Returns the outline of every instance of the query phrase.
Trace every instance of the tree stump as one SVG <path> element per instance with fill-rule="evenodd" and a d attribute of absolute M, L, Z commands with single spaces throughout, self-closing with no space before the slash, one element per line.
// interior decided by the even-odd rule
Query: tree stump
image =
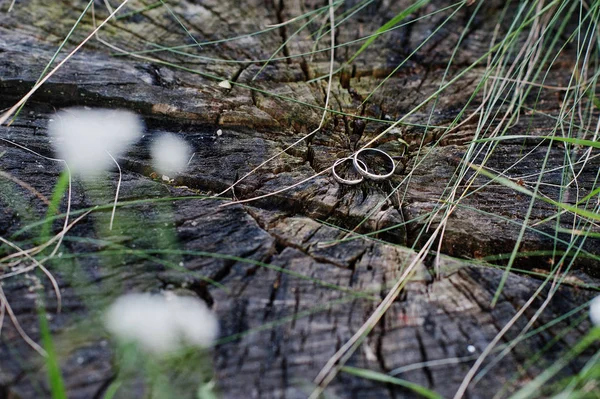
<path fill-rule="evenodd" d="M 479 115 L 480 96 L 470 99 L 487 67 L 485 61 L 463 71 L 488 52 L 504 2 L 487 1 L 474 16 L 475 5 L 452 7 L 445 1 L 431 1 L 405 18 L 412 23 L 381 35 L 349 65 L 344 64 L 365 41 L 335 48 L 335 67 L 327 117 L 322 128 L 240 182 L 220 199 L 212 197 L 319 126 L 326 99 L 330 55 L 326 8 L 299 21 L 283 24 L 296 16 L 328 6 L 326 1 L 182 1 L 169 4 L 179 23 L 165 6 L 134 13 L 150 3 L 132 2 L 38 90 L 10 126 L 0 126 L 0 154 L 0 236 L 27 247 L 36 241 L 63 164 L 46 158 L 55 156 L 45 129 L 55 110 L 72 106 L 127 108 L 144 117 L 145 137 L 118 160 L 123 175 L 114 230 L 108 231 L 111 204 L 119 176 L 115 170 L 93 184 L 74 179 L 71 196 L 72 219 L 96 204 L 104 205 L 74 225 L 48 268 L 57 279 L 62 295 L 62 312 L 56 313 L 56 298 L 49 280 L 33 272 L 2 280 L 2 290 L 22 328 L 34 341 L 40 341 L 35 287 L 44 287 L 46 309 L 69 398 L 101 398 L 116 375 L 114 352 L 101 323 L 105 307 L 124 292 L 184 291 L 207 301 L 220 319 L 222 340 L 213 348 L 214 375 L 222 397 L 305 398 L 311 393 L 315 376 L 333 354 L 361 327 L 439 225 L 444 211 L 435 216 L 464 163 L 460 162 L 475 136 Z M 538 289 L 553 266 L 552 250 L 568 248 L 569 233 L 556 234 L 556 206 L 536 200 L 518 251 L 532 255 L 517 258 L 495 306 L 490 306 L 505 271 L 501 267 L 514 247 L 531 200 L 526 195 L 481 176 L 467 183 L 471 171 L 459 186 L 469 193 L 447 220 L 443 238 L 417 266 L 406 287 L 346 365 L 389 373 L 452 398 L 476 358 Z M 507 394 L 529 382 L 588 332 L 590 325 L 581 306 L 595 295 L 584 286 L 595 284 L 600 247 L 597 237 L 586 240 L 569 276 L 548 304 L 549 283 L 502 339 L 502 345 L 514 340 L 539 308 L 546 306 L 531 328 L 537 332 L 516 345 L 505 357 L 489 356 L 498 363 L 468 388 L 469 398 L 490 398 L 512 379 Z M 12 107 L 34 84 L 85 7 L 87 2 L 33 0 L 16 2 L 13 11 L 0 13 L 0 107 Z M 309 178 L 372 140 L 462 72 L 456 82 L 373 145 L 401 159 L 391 180 L 343 187 L 326 172 L 291 189 L 259 200 L 227 206 L 223 204 L 269 194 Z M 0 337 L 0 398 L 32 398 L 50 395 L 43 359 L 25 342 L 6 315 Z M 505 140 L 493 151 L 473 158 L 496 172 L 510 169 L 511 177 L 537 174 L 548 149 L 535 140 Z M 195 153 L 186 172 L 169 182 L 155 175 L 149 157 L 149 145 L 163 132 L 185 137 Z M 336 28 L 336 43 L 347 43 L 373 33 L 413 2 L 373 1 Z M 327 397 L 396 398 L 417 396 L 410 390 L 341 372 L 326 390 Z M 574 185 L 559 194 L 562 173 L 545 173 L 543 196 L 570 196 L 572 203 L 593 190 L 600 161 L 592 156 Z M 524 113 L 510 128 L 511 135 L 547 136 L 556 123 L 549 117 Z M 563 63 L 548 70 L 547 85 L 565 86 L 572 75 L 574 47 L 567 47 Z M 61 59 L 93 30 L 92 14 L 88 10 L 55 62 Z M 544 89 L 536 100 L 545 115 L 559 112 L 562 100 L 556 91 Z M 565 147 L 553 144 L 545 169 L 562 167 Z M 569 364 L 561 376 L 576 374 L 590 357 L 591 350 Z M 117 397 L 139 397 L 148 393 L 140 383 L 117 392 Z M 346 0 L 337 7 L 336 18 L 351 14 L 361 3 Z M 103 1 L 93 2 L 97 23 L 109 15 Z M 446 130 L 466 104 L 465 124 Z M 356 226 L 362 237 L 343 241 Z M 52 230 L 59 233 L 65 218 L 58 217 Z M 231 89 L 217 85 L 223 79 L 231 82 Z M 517 14 L 517 5 L 508 8 L 508 16 Z M 511 20 L 507 16 L 499 28 L 506 29 Z M 313 17 L 298 35 L 295 31 Z M 499 113 L 509 108 L 499 103 Z"/>

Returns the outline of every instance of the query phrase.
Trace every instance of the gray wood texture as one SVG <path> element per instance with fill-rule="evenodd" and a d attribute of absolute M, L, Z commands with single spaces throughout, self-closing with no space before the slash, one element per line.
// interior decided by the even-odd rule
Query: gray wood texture
<path fill-rule="evenodd" d="M 61 285 L 63 312 L 56 314 L 51 284 L 42 276 L 28 275 L 2 280 L 2 288 L 23 328 L 36 340 L 40 338 L 33 286 L 43 283 L 51 326 L 70 398 L 100 398 L 115 375 L 113 349 L 99 322 L 103 308 L 120 293 L 136 291 L 182 290 L 204 299 L 221 319 L 221 337 L 241 336 L 214 347 L 213 360 L 218 388 L 225 398 L 304 398 L 311 392 L 313 379 L 329 358 L 365 322 L 396 277 L 428 237 L 427 222 L 421 217 L 436 207 L 475 131 L 475 119 L 441 138 L 442 130 L 417 127 L 429 120 L 430 103 L 375 145 L 397 156 L 404 150 L 399 137 L 411 145 L 392 181 L 343 188 L 327 174 L 281 194 L 242 205 L 220 207 L 226 200 L 183 199 L 126 206 L 117 210 L 115 230 L 108 232 L 109 208 L 91 214 L 75 226 L 63 244 L 62 255 L 48 264 Z M 258 76 L 262 63 L 215 63 L 209 57 L 232 60 L 267 59 L 281 45 L 280 56 L 310 52 L 315 42 L 305 31 L 285 44 L 296 28 L 285 26 L 260 35 L 201 47 L 195 59 L 166 51 L 146 54 L 164 63 L 114 55 L 112 50 L 93 39 L 34 95 L 12 125 L 0 127 L 0 136 L 49 157 L 54 155 L 45 128 L 54 111 L 69 106 L 124 108 L 140 113 L 146 124 L 145 136 L 119 162 L 124 174 L 119 202 L 218 193 L 270 157 L 318 126 L 328 81 L 307 82 L 328 72 L 328 52 L 271 62 Z M 386 372 L 405 367 L 398 376 L 452 397 L 475 358 L 468 348 L 471 344 L 479 354 L 541 284 L 542 279 L 511 272 L 496 308 L 489 307 L 504 271 L 485 266 L 476 259 L 511 252 L 530 198 L 478 177 L 479 191 L 465 199 L 447 223 L 437 279 L 432 258 L 426 258 L 392 307 L 347 365 Z M 386 34 L 333 80 L 331 108 L 354 116 L 331 114 L 322 130 L 241 182 L 234 190 L 237 200 L 272 192 L 326 169 L 336 160 L 368 142 L 389 125 L 364 118 L 396 120 L 439 88 L 448 61 L 473 8 L 465 7 L 361 107 L 364 98 L 449 15 L 449 10 Z M 11 13 L 0 12 L 0 108 L 10 107 L 34 85 L 47 62 L 85 6 L 85 1 L 18 1 Z M 216 40 L 256 31 L 326 4 L 315 1 L 180 1 L 170 5 L 198 41 Z M 513 389 L 526 383 L 584 335 L 591 325 L 579 312 L 558 322 L 519 344 L 467 392 L 469 398 L 490 398 L 542 348 L 541 357 L 510 385 Z M 0 335 L 0 398 L 37 398 L 49 395 L 42 359 L 21 338 L 7 318 Z M 101 30 L 101 39 L 130 51 L 155 48 L 149 42 L 167 46 L 193 43 L 164 7 L 118 20 Z M 0 235 L 24 244 L 37 236 L 39 227 L 19 233 L 22 228 L 45 217 L 47 205 L 28 190 L 0 176 Z M 0 170 L 30 185 L 50 199 L 62 165 L 0 141 Z M 595 295 L 574 283 L 594 281 L 600 244 L 591 238 L 583 247 L 592 255 L 577 261 L 572 279 L 564 284 L 536 322 L 534 329 L 556 320 Z M 196 153 L 187 172 L 169 184 L 154 175 L 149 159 L 149 143 L 165 131 L 187 139 Z M 453 75 L 480 57 L 487 49 L 502 2 L 490 0 L 467 33 L 448 74 Z M 337 30 L 338 44 L 373 32 L 405 6 L 409 1 L 375 1 Z M 330 398 L 412 398 L 412 391 L 340 373 L 326 391 Z M 510 171 L 516 175 L 536 172 L 546 152 L 534 142 L 505 142 L 487 163 L 498 171 L 514 163 L 527 151 L 533 152 Z M 479 65 L 439 99 L 431 124 L 448 125 L 467 101 L 485 68 Z M 113 171 L 95 185 L 74 180 L 71 207 L 76 210 L 110 202 L 119 176 Z M 521 251 L 553 250 L 552 222 L 526 232 Z M 144 257 L 131 253 L 102 253 L 123 245 L 131 249 L 178 249 L 228 255 L 225 259 L 195 254 Z M 342 238 L 345 233 L 329 224 L 351 230 L 366 217 L 360 233 L 400 225 L 371 239 L 358 239 L 327 247 L 318 244 Z M 552 120 L 524 115 L 510 131 L 543 135 L 554 125 Z M 580 176 L 579 187 L 585 195 L 594 186 L 599 163 L 593 158 Z M 548 258 L 519 258 L 516 267 L 543 272 L 549 270 Z M 65 47 L 72 49 L 93 27 L 88 14 Z M 549 81 L 563 85 L 571 72 L 567 61 L 563 67 L 551 70 Z M 543 91 L 541 103 L 549 114 L 561 105 L 555 93 Z M 533 209 L 532 222 L 541 221 L 556 211 L 541 201 Z M 117 397 L 137 397 L 146 394 L 142 383 L 119 391 Z M 577 372 L 588 358 L 588 352 L 564 369 L 564 376 Z M 360 47 L 361 43 L 336 50 L 339 64 Z M 261 89 L 255 92 L 237 84 L 227 91 L 212 76 Z M 547 167 L 562 166 L 563 150 L 557 145 Z M 397 196 L 385 197 L 414 169 L 412 178 Z M 522 317 L 501 342 L 508 343 L 527 322 Z M 547 289 L 524 315 L 530 318 L 542 304 Z M 547 173 L 544 183 L 561 184 L 561 173 Z M 103 1 L 94 2 L 97 18 L 108 16 Z M 463 358 L 459 363 L 417 365 L 447 358 Z M 421 15 L 450 3 L 432 1 Z M 234 258 L 278 266 L 274 269 Z M 206 277 L 223 285 L 225 290 L 206 282 Z M 318 48 L 326 48 L 329 38 L 323 36 Z M 309 28 L 317 32 L 322 15 Z M 581 323 L 562 335 L 562 331 L 576 321 Z M 356 2 L 346 1 L 340 9 L 349 9 Z M 557 195 L 550 185 L 543 193 Z M 128 12 L 142 5 L 135 1 Z M 166 65 L 183 65 L 188 71 Z"/>

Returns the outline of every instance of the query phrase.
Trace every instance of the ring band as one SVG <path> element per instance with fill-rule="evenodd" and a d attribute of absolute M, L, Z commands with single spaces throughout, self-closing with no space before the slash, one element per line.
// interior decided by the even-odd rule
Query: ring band
<path fill-rule="evenodd" d="M 372 148 L 363 148 L 355 153 L 353 157 L 353 164 L 356 170 L 363 176 L 368 179 L 378 181 L 385 180 L 389 178 L 393 175 L 395 171 L 396 165 L 393 159 L 390 155 L 383 151 L 378 149 Z M 383 156 L 388 159 L 391 164 L 391 169 L 389 173 L 385 174 L 376 174 L 370 173 L 367 169 L 366 164 L 362 161 L 358 159 L 359 154 L 368 151 L 375 152 Z M 364 165 L 363 169 L 360 164 Z"/>
<path fill-rule="evenodd" d="M 347 158 L 343 158 L 336 160 L 332 167 L 332 174 L 335 180 L 342 184 L 349 185 L 356 185 L 361 183 L 364 179 L 365 178 L 361 175 L 358 179 L 351 180 L 349 179 L 345 179 L 339 176 L 336 171 L 336 167 L 341 164 L 352 159 L 351 157 L 345 157 Z M 363 165 L 365 169 L 367 168 L 366 164 L 364 162 L 359 160 L 358 162 L 359 162 Z"/>

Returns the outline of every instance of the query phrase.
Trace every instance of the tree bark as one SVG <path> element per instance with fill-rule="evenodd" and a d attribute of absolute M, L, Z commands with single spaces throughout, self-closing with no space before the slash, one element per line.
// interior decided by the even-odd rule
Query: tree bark
<path fill-rule="evenodd" d="M 205 300 L 219 316 L 223 341 L 214 348 L 213 360 L 218 388 L 224 397 L 305 398 L 313 388 L 312 380 L 331 356 L 360 328 L 442 219 L 442 214 L 431 221 L 423 217 L 437 207 L 475 133 L 477 117 L 450 132 L 421 125 L 448 126 L 469 99 L 486 67 L 479 63 L 438 98 L 435 112 L 430 117 L 431 101 L 375 145 L 395 156 L 403 155 L 405 140 L 409 148 L 392 180 L 346 188 L 326 173 L 285 192 L 256 201 L 221 208 L 228 200 L 196 198 L 221 192 L 258 165 L 319 126 L 328 80 L 309 81 L 329 71 L 329 51 L 271 62 L 217 63 L 209 59 L 265 60 L 281 47 L 276 57 L 311 52 L 315 38 L 286 25 L 263 34 L 182 51 L 197 54 L 197 59 L 166 51 L 143 54 L 160 62 L 118 55 L 94 38 L 41 87 L 10 126 L 0 126 L 0 137 L 50 158 L 54 154 L 45 128 L 55 109 L 71 106 L 126 108 L 141 114 L 147 127 L 144 137 L 119 162 L 123 172 L 119 202 L 177 197 L 163 202 L 141 202 L 117 208 L 115 230 L 108 231 L 109 205 L 83 219 L 68 233 L 59 256 L 48 265 L 61 287 L 63 309 L 58 314 L 51 284 L 42 274 L 30 273 L 2 280 L 2 289 L 20 324 L 34 340 L 40 341 L 35 289 L 41 283 L 69 398 L 101 397 L 116 374 L 114 353 L 101 324 L 102 311 L 117 296 L 126 292 L 171 290 L 188 292 Z M 511 272 L 496 307 L 489 306 L 504 272 L 481 259 L 513 251 L 530 198 L 479 176 L 447 223 L 438 264 L 433 255 L 418 264 L 416 274 L 347 365 L 391 373 L 451 398 L 476 358 L 539 287 L 551 266 L 551 257 L 519 257 L 514 268 L 537 271 L 537 276 Z M 504 2 L 487 2 L 464 38 L 448 72 L 445 67 L 474 8 L 465 6 L 363 105 L 368 95 L 452 13 L 448 10 L 380 36 L 353 64 L 334 76 L 328 116 L 324 128 L 242 181 L 233 192 L 234 199 L 247 199 L 279 190 L 314 175 L 373 139 L 388 126 L 415 107 L 486 52 Z M 588 239 L 571 275 L 532 327 L 548 327 L 519 344 L 467 392 L 470 398 L 490 398 L 540 350 L 542 356 L 509 386 L 512 390 L 525 384 L 588 332 L 591 324 L 578 313 L 559 319 L 595 295 L 580 286 L 596 282 L 599 239 Z M 86 2 L 32 0 L 16 3 L 13 12 L 0 14 L 0 107 L 10 107 L 33 86 L 84 7 Z M 23 245 L 38 237 L 40 226 L 21 230 L 44 217 L 63 165 L 5 141 L 0 142 L 0 170 L 36 189 L 39 194 L 0 176 L 0 235 Z M 263 29 L 325 5 L 315 1 L 181 1 L 169 5 L 199 42 L 213 41 Z M 7 316 L 0 337 L 0 398 L 31 398 L 49 395 L 43 359 L 24 342 Z M 194 43 L 164 6 L 114 21 L 99 33 L 101 39 L 130 52 L 157 48 L 147 41 L 167 47 Z M 187 171 L 170 183 L 153 173 L 148 146 L 160 133 L 182 135 L 196 151 Z M 504 142 L 486 163 L 493 170 L 510 169 L 515 176 L 537 173 L 546 150 L 533 140 Z M 339 44 L 374 32 L 412 2 L 375 1 L 336 31 Z M 416 395 L 404 388 L 341 373 L 325 391 L 333 397 L 400 398 Z M 75 211 L 111 202 L 119 175 L 111 171 L 103 182 L 89 184 L 74 179 L 71 208 Z M 553 222 L 526 231 L 519 251 L 550 251 L 568 235 L 554 237 Z M 519 118 L 510 134 L 547 135 L 555 122 L 537 114 Z M 593 189 L 600 161 L 593 157 L 579 176 L 579 193 L 569 188 L 573 202 Z M 504 344 L 515 338 L 548 295 L 548 286 L 502 340 Z M 115 254 L 115 248 L 167 250 L 175 246 L 188 253 L 143 257 L 131 252 Z M 555 214 L 556 208 L 538 200 L 532 210 L 530 226 Z M 89 12 L 64 49 L 73 49 L 93 27 Z M 559 86 L 567 84 L 573 64 L 551 70 L 547 82 Z M 322 245 L 343 238 L 364 219 L 360 233 L 392 228 L 375 236 Z M 542 194 L 556 198 L 562 175 L 547 173 Z M 558 110 L 560 98 L 553 91 L 543 91 L 540 102 L 547 114 Z M 340 65 L 360 48 L 363 42 L 336 49 L 336 65 Z M 563 166 L 564 148 L 554 145 L 546 169 Z M 561 376 L 578 373 L 591 351 L 570 364 Z M 119 397 L 137 397 L 146 392 L 141 384 L 117 392 Z M 412 19 L 450 4 L 435 0 L 413 15 Z M 102 1 L 95 1 L 95 14 L 101 20 L 108 15 Z M 316 48 L 327 48 L 330 36 L 324 35 Z M 233 82 L 231 90 L 218 86 L 219 79 Z M 308 26 L 316 33 L 324 15 Z M 57 219 L 53 228 L 58 232 L 64 219 Z M 339 12 L 352 8 L 352 1 L 343 4 Z M 127 12 L 144 6 L 134 1 Z M 479 99 L 467 107 L 475 113 Z"/>

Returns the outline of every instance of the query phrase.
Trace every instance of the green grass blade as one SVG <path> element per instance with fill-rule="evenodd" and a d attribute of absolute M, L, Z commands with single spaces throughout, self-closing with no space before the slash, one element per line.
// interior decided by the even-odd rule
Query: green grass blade
<path fill-rule="evenodd" d="M 60 176 L 54 188 L 53 194 L 50 202 L 50 206 L 48 207 L 45 219 L 44 218 L 40 238 L 40 242 L 44 242 L 49 239 L 53 221 L 55 220 L 54 216 L 58 213 L 59 209 L 60 203 L 68 187 L 69 183 L 69 171 L 63 171 Z"/>
<path fill-rule="evenodd" d="M 538 396 L 540 390 L 546 382 L 572 361 L 576 357 L 591 345 L 600 340 L 600 328 L 597 327 L 593 329 L 570 350 L 568 354 L 562 357 L 550 367 L 528 384 L 522 388 L 511 397 L 511 399 L 524 399 Z"/>
<path fill-rule="evenodd" d="M 411 14 L 427 4 L 430 0 L 421 0 L 416 3 L 402 11 L 393 18 L 379 28 L 375 33 L 375 35 L 368 39 L 347 62 L 347 65 L 351 63 L 368 47 L 378 38 L 380 34 L 387 31 L 392 28 L 403 20 Z"/>
<path fill-rule="evenodd" d="M 48 322 L 46 312 L 41 304 L 38 308 L 38 315 L 40 327 L 40 332 L 43 346 L 48 355 L 45 360 L 46 364 L 51 393 L 53 399 L 67 399 L 66 391 L 60 369 L 58 358 L 55 351 Z"/>
<path fill-rule="evenodd" d="M 359 368 L 345 366 L 340 369 L 348 374 L 375 381 L 397 385 L 409 389 L 425 398 L 434 399 L 442 399 L 442 396 L 433 391 L 426 388 L 418 384 L 412 382 L 387 375 L 376 371 Z"/>
<path fill-rule="evenodd" d="M 562 209 L 573 213 L 579 216 L 600 222 L 600 213 L 581 208 L 577 206 L 571 205 L 540 196 L 535 194 L 530 190 L 521 186 L 509 179 L 495 174 L 477 165 L 469 165 L 479 173 L 507 187 L 519 192 L 556 206 Z M 595 193 L 598 190 L 594 190 Z"/>
<path fill-rule="evenodd" d="M 494 141 L 499 141 L 512 140 L 525 139 L 529 140 L 534 139 L 539 139 L 557 141 L 574 144 L 582 146 L 596 148 L 600 148 L 600 142 L 591 140 L 580 139 L 576 138 L 555 136 L 542 136 L 520 135 L 506 135 L 506 136 L 486 138 L 475 140 L 472 142 L 479 143 Z"/>
<path fill-rule="evenodd" d="M 85 8 L 68 33 L 47 64 L 36 82 L 36 84 L 40 82 L 54 62 L 64 47 L 67 43 L 69 39 L 92 5 L 94 0 L 90 0 Z M 24 103 L 17 109 L 10 122 L 14 121 L 22 110 L 26 103 Z"/>
<path fill-rule="evenodd" d="M 554 141 L 558 141 L 566 143 L 569 143 L 585 147 L 600 148 L 600 142 L 596 141 L 582 139 L 576 138 L 565 137 L 555 136 L 540 136 L 542 138 Z"/>
<path fill-rule="evenodd" d="M 162 6 L 164 2 L 160 1 L 156 2 L 148 5 L 140 9 L 131 11 L 115 17 L 115 20 L 119 20 L 123 19 L 154 9 Z"/>

